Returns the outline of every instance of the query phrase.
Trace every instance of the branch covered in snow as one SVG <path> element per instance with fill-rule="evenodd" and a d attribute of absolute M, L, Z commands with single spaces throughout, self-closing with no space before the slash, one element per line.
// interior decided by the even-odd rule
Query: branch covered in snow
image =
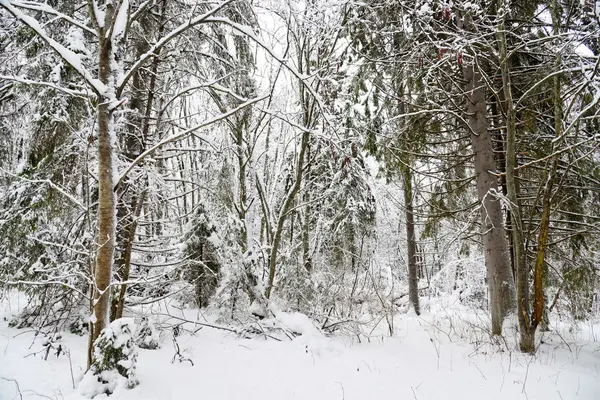
<path fill-rule="evenodd" d="M 168 43 L 189 29 L 197 25 L 206 21 L 210 17 L 228 5 L 234 2 L 236 0 L 229 0 L 220 4 L 206 13 L 195 18 L 191 19 L 187 22 L 182 24 L 165 35 L 144 54 L 135 61 L 128 71 L 127 70 L 117 83 L 117 98 L 123 92 L 127 83 L 138 69 L 144 65 L 144 63 L 154 56 Z"/>
<path fill-rule="evenodd" d="M 36 32 L 36 34 L 48 44 L 52 49 L 81 75 L 89 86 L 94 90 L 96 94 L 100 96 L 106 93 L 107 89 L 105 85 L 98 79 L 93 78 L 91 74 L 85 67 L 79 55 L 67 48 L 50 37 L 36 19 L 25 14 L 15 7 L 10 0 L 0 0 L 0 6 L 4 7 L 7 11 L 24 24 Z"/>
<path fill-rule="evenodd" d="M 268 95 L 263 96 L 252 99 L 225 113 L 213 118 L 193 127 L 175 134 L 164 139 L 157 143 L 134 159 L 130 164 L 121 174 L 115 185 L 115 187 L 119 186 L 131 170 L 148 156 L 154 153 L 158 149 L 163 146 L 186 136 L 195 131 L 206 127 L 229 117 L 243 109 L 253 104 L 257 103 L 266 99 Z"/>
<path fill-rule="evenodd" d="M 15 76 L 0 75 L 0 80 L 4 80 L 11 81 L 27 85 L 42 86 L 46 86 L 72 96 L 87 98 L 90 96 L 90 93 L 84 91 L 65 88 L 56 84 L 49 82 L 40 81 L 36 81 L 21 77 Z"/>
<path fill-rule="evenodd" d="M 30 1 L 12 1 L 12 5 L 15 7 L 42 12 L 53 15 L 72 24 L 97 37 L 96 31 L 83 23 L 65 14 L 58 11 L 50 6 L 46 3 L 42 4 L 36 2 Z"/>

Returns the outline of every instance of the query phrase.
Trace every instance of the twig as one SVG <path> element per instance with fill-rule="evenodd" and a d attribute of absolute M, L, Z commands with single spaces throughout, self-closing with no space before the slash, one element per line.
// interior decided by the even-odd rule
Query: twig
<path fill-rule="evenodd" d="M 70 351 L 69 352 L 68 350 L 64 352 L 67 354 L 69 361 L 70 371 L 72 382 L 72 386 L 74 390 L 75 388 L 75 382 L 74 378 L 72 362 L 71 358 Z"/>
<path fill-rule="evenodd" d="M 337 383 L 341 386 L 342 392 L 342 400 L 345 400 L 345 393 L 344 388 L 341 382 L 335 382 Z"/>
<path fill-rule="evenodd" d="M 324 326 L 320 329 L 325 330 L 330 330 L 336 326 L 348 323 L 357 322 L 357 321 L 349 319 L 350 320 L 345 320 L 334 322 L 327 326 Z"/>
<path fill-rule="evenodd" d="M 205 323 L 190 320 L 180 317 L 174 316 L 169 314 L 165 314 L 160 313 L 155 315 L 164 316 L 165 316 L 182 321 L 186 323 L 189 323 L 201 326 L 208 327 L 215 329 L 222 330 L 238 334 L 240 333 L 236 329 Z"/>
<path fill-rule="evenodd" d="M 411 389 L 415 400 L 418 400 L 416 394 L 416 393 L 413 387 L 411 385 Z"/>
<path fill-rule="evenodd" d="M 473 366 L 474 364 L 475 366 L 480 373 L 481 375 L 484 379 L 484 380 L 488 380 L 487 379 L 476 363 L 473 362 Z"/>
<path fill-rule="evenodd" d="M 174 332 L 173 337 L 173 342 L 175 350 L 175 353 L 172 359 L 172 364 L 177 359 L 178 359 L 180 363 L 185 361 L 189 361 L 192 367 L 194 364 L 192 360 L 183 356 L 180 351 L 180 347 L 176 339 L 177 334 L 175 330 Z"/>
<path fill-rule="evenodd" d="M 440 328 L 433 324 L 421 317 L 418 317 L 418 319 L 425 322 L 429 325 L 433 327 L 439 331 L 445 334 L 448 338 L 450 342 L 452 342 L 451 335 L 444 331 Z"/>
<path fill-rule="evenodd" d="M 533 359 L 534 358 L 530 358 L 530 359 L 527 363 L 526 373 L 525 376 L 522 387 L 522 393 L 525 393 L 525 387 L 528 375 L 529 369 L 530 364 Z"/>
<path fill-rule="evenodd" d="M 327 324 L 332 313 L 333 312 L 334 306 L 332 306 L 329 311 L 321 328 L 321 330 L 324 330 L 326 325 Z"/>
<path fill-rule="evenodd" d="M 14 382 L 17 388 L 17 391 L 20 399 L 22 400 L 23 398 L 22 393 L 20 389 L 20 387 L 17 381 L 17 380 L 9 378 L 5 378 L 0 376 L 0 380 L 1 379 L 11 382 Z"/>

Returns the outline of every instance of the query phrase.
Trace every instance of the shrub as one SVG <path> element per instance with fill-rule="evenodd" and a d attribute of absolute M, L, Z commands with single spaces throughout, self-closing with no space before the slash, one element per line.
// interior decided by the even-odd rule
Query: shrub
<path fill-rule="evenodd" d="M 102 394 L 111 395 L 120 385 L 131 389 L 139 383 L 135 374 L 137 355 L 137 347 L 134 339 L 135 325 L 132 318 L 121 318 L 114 321 L 103 330 L 94 344 L 93 363 L 79 386 L 83 395 L 92 398 L 97 395 Z"/>

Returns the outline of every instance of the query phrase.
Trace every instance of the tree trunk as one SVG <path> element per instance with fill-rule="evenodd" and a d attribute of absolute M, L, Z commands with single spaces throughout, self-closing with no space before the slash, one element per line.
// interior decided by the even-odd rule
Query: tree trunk
<path fill-rule="evenodd" d="M 115 201 L 113 175 L 113 144 L 114 129 L 113 113 L 106 98 L 101 98 L 98 107 L 98 177 L 99 184 L 97 251 L 95 273 L 94 310 L 92 337 L 92 343 L 99 337 L 100 333 L 105 327 L 108 320 L 110 289 L 115 241 Z M 103 35 L 100 40 L 99 65 L 99 79 L 103 83 L 108 85 L 111 73 L 110 67 L 112 47 L 111 39 Z M 104 26 L 110 26 L 113 18 L 114 9 L 111 3 L 107 1 L 107 9 Z"/>
<path fill-rule="evenodd" d="M 497 170 L 501 175 L 499 183 L 501 187 L 503 196 L 507 198 L 506 175 L 506 155 L 505 142 L 504 121 L 501 122 L 500 108 L 504 101 L 502 93 L 500 92 L 500 98 L 492 102 L 491 106 L 494 117 L 494 127 L 497 131 L 497 138 L 493 143 L 495 144 L 494 151 L 496 154 L 496 164 Z M 508 241 L 508 245 L 510 260 L 510 266 L 513 279 L 513 283 L 516 275 L 514 256 L 513 245 L 511 214 L 510 208 L 505 208 L 504 222 L 505 224 L 505 235 Z"/>
<path fill-rule="evenodd" d="M 144 194 L 142 194 L 139 199 L 135 196 L 132 200 L 132 207 L 134 207 L 133 215 L 130 222 L 125 228 L 123 244 L 124 248 L 120 262 L 123 267 L 120 278 L 123 283 L 129 280 L 131 263 L 132 248 L 135 241 L 135 236 L 139 217 L 145 198 Z M 121 283 L 118 297 L 113 300 L 113 309 L 111 309 L 111 321 L 123 317 L 124 304 L 126 296 L 127 284 Z"/>
<path fill-rule="evenodd" d="M 488 124 L 486 114 L 486 106 L 485 87 L 480 75 L 475 69 L 474 64 L 463 67 L 463 73 L 466 83 L 468 122 L 471 129 L 471 141 L 475 158 L 475 167 L 478 198 L 481 203 L 481 223 L 482 237 L 490 298 L 490 304 L 492 323 L 492 333 L 499 336 L 502 332 L 502 323 L 507 314 L 514 309 L 514 283 L 511 268 L 508 243 L 505 234 L 503 223 L 503 216 L 500 201 L 497 195 L 499 186 L 496 176 L 496 166 L 491 137 L 488 131 Z"/>
<path fill-rule="evenodd" d="M 307 185 L 310 185 L 311 177 L 310 160 L 311 146 L 309 141 L 306 152 L 307 156 L 306 157 L 309 162 L 307 166 L 305 185 L 306 190 L 305 191 L 303 200 L 305 204 L 304 211 L 304 217 L 302 223 L 302 260 L 305 271 L 310 275 L 312 271 L 312 261 L 310 255 L 310 230 L 311 212 L 312 212 L 310 204 L 311 198 Z"/>
<path fill-rule="evenodd" d="M 401 168 L 403 168 L 404 188 L 403 186 L 405 208 L 407 245 L 409 293 L 409 300 L 414 309 L 416 314 L 420 315 L 419 297 L 418 288 L 417 253 L 417 248 L 415 234 L 415 229 L 413 203 L 412 178 L 412 172 L 410 169 L 410 165 L 408 163 Z"/>
<path fill-rule="evenodd" d="M 269 258 L 269 273 L 267 287 L 265 292 L 265 296 L 268 300 L 272 292 L 276 270 L 278 250 L 281 243 L 282 236 L 284 225 L 295 198 L 301 186 L 302 181 L 304 161 L 306 150 L 308 146 L 309 136 L 309 132 L 305 131 L 302 135 L 300 150 L 296 167 L 296 176 L 294 184 L 288 193 L 279 214 L 275 233 Z"/>
<path fill-rule="evenodd" d="M 132 82 L 130 107 L 132 111 L 128 125 L 128 130 L 123 145 L 123 154 L 129 163 L 134 160 L 147 148 L 151 113 L 157 79 L 160 49 L 153 59 L 147 94 L 142 86 L 144 79 L 141 69 L 135 72 L 132 78 Z M 133 185 L 127 181 L 122 182 L 118 189 L 117 209 L 116 250 L 118 255 L 116 262 L 116 276 L 121 282 L 129 280 L 131 254 L 137 226 L 137 220 L 145 197 L 139 193 L 144 190 L 145 180 L 143 179 Z M 111 304 L 110 317 L 111 321 L 122 317 L 127 285 L 121 283 L 118 296 L 113 296 Z M 142 57 L 148 50 L 147 37 L 151 35 L 151 31 L 144 30 L 145 36 L 136 39 L 135 44 L 136 51 L 135 59 Z M 163 0 L 159 25 L 158 37 L 162 37 L 163 24 L 166 0 Z M 144 105 L 144 95 L 146 95 L 146 100 Z M 145 28 L 151 24 L 144 24 Z"/>
<path fill-rule="evenodd" d="M 530 329 L 533 336 L 537 327 L 544 320 L 545 306 L 544 286 L 545 276 L 545 259 L 548 240 L 548 234 L 549 230 L 553 187 L 555 182 L 558 163 L 558 155 L 552 157 L 551 169 L 547 172 L 547 177 L 542 200 L 542 212 L 539 235 L 538 236 L 538 245 L 534 270 L 534 309 Z M 561 90 L 561 80 L 559 75 L 555 75 L 553 80 L 554 114 L 555 136 L 558 139 L 562 134 L 562 113 Z M 561 12 L 557 0 L 553 0 L 551 9 L 554 34 L 559 36 L 560 32 Z M 562 60 L 560 53 L 557 53 L 555 61 L 556 69 L 560 68 Z M 554 146 L 552 146 L 550 152 L 554 153 Z"/>
<path fill-rule="evenodd" d="M 507 194 L 511 209 L 513 246 L 516 273 L 518 318 L 520 330 L 520 349 L 524 352 L 532 352 L 534 348 L 534 336 L 530 331 L 528 274 L 523 237 L 523 227 L 517 192 L 517 186 L 515 173 L 516 165 L 516 118 L 512 93 L 512 85 L 508 60 L 507 43 L 504 21 L 504 16 L 500 16 L 501 22 L 498 28 L 497 39 L 502 80 L 503 85 L 502 89 L 505 101 L 506 129 L 506 178 Z M 505 0 L 498 0 L 498 9 L 507 10 Z"/>

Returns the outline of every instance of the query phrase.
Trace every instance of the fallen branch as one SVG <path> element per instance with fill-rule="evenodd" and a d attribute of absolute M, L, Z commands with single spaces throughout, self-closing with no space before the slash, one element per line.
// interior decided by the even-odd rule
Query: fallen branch
<path fill-rule="evenodd" d="M 328 330 L 332 331 L 334 327 L 348 323 L 357 323 L 357 321 L 355 320 L 341 320 L 343 321 L 338 321 L 322 327 L 322 330 Z"/>
<path fill-rule="evenodd" d="M 239 331 L 233 328 L 232 328 L 216 325 L 189 320 L 185 318 L 175 316 L 168 314 L 155 314 L 161 316 L 165 316 L 171 318 L 181 321 L 185 323 L 189 323 L 194 324 L 200 326 L 207 327 L 215 329 L 222 330 L 238 334 L 240 333 Z"/>

